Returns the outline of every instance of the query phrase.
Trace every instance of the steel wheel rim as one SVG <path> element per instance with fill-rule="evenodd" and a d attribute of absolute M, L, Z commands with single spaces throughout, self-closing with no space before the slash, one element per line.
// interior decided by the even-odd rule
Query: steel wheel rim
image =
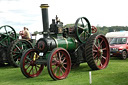
<path fill-rule="evenodd" d="M 37 77 L 39 74 L 40 76 L 40 74 L 42 71 L 44 67 L 44 65 L 37 65 L 36 66 L 35 61 L 39 56 L 37 52 L 33 50 L 29 50 L 31 51 L 28 51 L 25 55 L 23 59 L 23 66 L 22 64 L 23 68 L 23 69 L 26 75 L 30 77 Z M 34 55 L 33 57 L 31 56 Z M 30 56 L 30 54 L 31 54 L 31 55 Z"/>
<path fill-rule="evenodd" d="M 103 69 L 108 65 L 109 59 L 109 55 L 110 57 L 109 52 L 110 52 L 109 49 L 109 45 L 107 41 L 104 37 L 105 36 L 100 35 L 96 37 L 93 47 L 93 58 L 95 63 L 99 69 Z"/>
<path fill-rule="evenodd" d="M 69 73 L 71 68 L 71 64 L 69 56 L 65 51 L 61 50 L 57 49 L 59 50 L 57 50 L 52 54 L 50 62 L 50 68 L 52 73 L 55 78 L 59 80 L 62 79 L 66 78 L 67 77 Z M 57 56 L 58 55 L 60 56 Z"/>

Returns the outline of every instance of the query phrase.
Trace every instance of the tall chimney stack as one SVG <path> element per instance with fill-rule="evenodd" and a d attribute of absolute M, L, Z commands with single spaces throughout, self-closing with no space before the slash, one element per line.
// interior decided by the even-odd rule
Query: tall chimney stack
<path fill-rule="evenodd" d="M 49 8 L 48 4 L 41 4 L 41 6 L 40 6 L 42 11 L 42 15 L 43 27 L 43 33 L 45 38 L 49 37 L 48 36 L 49 25 L 48 12 L 48 6 Z"/>

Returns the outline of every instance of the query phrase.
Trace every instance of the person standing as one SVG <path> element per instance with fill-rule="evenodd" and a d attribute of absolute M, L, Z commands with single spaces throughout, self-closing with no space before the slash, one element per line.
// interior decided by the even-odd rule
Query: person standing
<path fill-rule="evenodd" d="M 28 32 L 28 28 L 24 27 L 24 30 L 22 32 L 21 30 L 19 34 L 21 35 L 22 39 L 32 40 L 31 39 L 31 35 L 29 31 Z"/>

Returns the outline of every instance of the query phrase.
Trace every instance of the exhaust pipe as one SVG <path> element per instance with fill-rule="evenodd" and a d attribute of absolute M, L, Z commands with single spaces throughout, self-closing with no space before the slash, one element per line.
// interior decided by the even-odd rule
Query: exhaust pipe
<path fill-rule="evenodd" d="M 49 29 L 49 25 L 48 12 L 48 6 L 49 8 L 48 4 L 41 4 L 41 7 L 40 5 L 42 12 L 42 16 L 43 28 L 43 33 L 45 38 L 47 38 L 49 34 L 48 35 Z"/>

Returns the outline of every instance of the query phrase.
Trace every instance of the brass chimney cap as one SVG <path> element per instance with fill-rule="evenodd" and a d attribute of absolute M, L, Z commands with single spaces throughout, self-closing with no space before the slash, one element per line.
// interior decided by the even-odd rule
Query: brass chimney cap
<path fill-rule="evenodd" d="M 49 7 L 48 4 L 41 4 L 41 6 L 39 7 L 44 8 L 48 8 Z"/>

